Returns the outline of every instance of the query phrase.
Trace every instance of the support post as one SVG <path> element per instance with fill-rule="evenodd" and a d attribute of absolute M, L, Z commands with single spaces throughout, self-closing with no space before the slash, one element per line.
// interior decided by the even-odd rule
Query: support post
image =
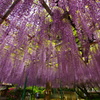
<path fill-rule="evenodd" d="M 46 85 L 46 90 L 44 96 L 44 100 L 50 100 L 51 97 L 52 87 L 50 82 L 47 82 Z"/>

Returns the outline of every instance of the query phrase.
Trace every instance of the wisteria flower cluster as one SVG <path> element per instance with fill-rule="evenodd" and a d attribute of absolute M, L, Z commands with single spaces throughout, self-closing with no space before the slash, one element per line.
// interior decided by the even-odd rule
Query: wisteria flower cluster
<path fill-rule="evenodd" d="M 100 1 L 98 0 L 0 0 L 0 81 L 10 83 L 16 84 L 23 85 L 26 77 L 28 78 L 27 85 L 31 85 L 44 86 L 47 81 L 51 82 L 54 87 L 59 87 L 62 83 L 62 86 L 67 86 L 71 87 L 75 85 L 83 84 L 88 85 L 91 83 L 94 85 L 100 84 Z"/>

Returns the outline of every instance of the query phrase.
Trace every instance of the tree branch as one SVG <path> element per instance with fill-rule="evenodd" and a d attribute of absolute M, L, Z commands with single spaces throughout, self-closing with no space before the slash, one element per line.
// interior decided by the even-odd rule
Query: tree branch
<path fill-rule="evenodd" d="M 62 17 L 63 18 L 64 18 L 68 19 L 70 23 L 75 29 L 76 30 L 75 24 L 73 22 L 69 15 L 70 15 L 68 11 L 65 11 Z"/>
<path fill-rule="evenodd" d="M 42 5 L 48 13 L 52 16 L 52 13 L 50 9 L 47 4 L 46 4 L 44 0 L 39 0 Z"/>
<path fill-rule="evenodd" d="M 14 8 L 21 0 L 15 0 L 12 5 L 11 5 L 7 11 L 4 15 L 5 16 L 1 17 L 0 24 L 2 24 L 5 19 L 6 21 L 6 19 L 12 11 Z"/>

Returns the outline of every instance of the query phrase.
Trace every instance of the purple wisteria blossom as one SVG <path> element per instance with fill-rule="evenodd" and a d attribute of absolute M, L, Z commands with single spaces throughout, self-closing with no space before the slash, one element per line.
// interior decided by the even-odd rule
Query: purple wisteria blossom
<path fill-rule="evenodd" d="M 51 82 L 54 87 L 59 87 L 61 83 L 63 86 L 67 86 L 71 87 L 75 85 L 86 84 L 92 82 L 94 86 L 100 83 L 100 1 L 98 0 L 1 0 L 0 3 L 0 82 L 5 82 L 14 84 L 23 85 L 26 77 L 28 78 L 27 85 L 31 85 L 44 86 L 47 81 Z"/>

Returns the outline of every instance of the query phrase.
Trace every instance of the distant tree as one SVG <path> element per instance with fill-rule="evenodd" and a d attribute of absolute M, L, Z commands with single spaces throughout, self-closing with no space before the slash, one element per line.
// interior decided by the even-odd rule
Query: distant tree
<path fill-rule="evenodd" d="M 90 82 L 92 85 L 97 86 L 100 82 L 100 0 L 0 0 L 0 82 L 6 82 L 16 84 L 23 85 L 26 75 L 28 78 L 28 85 L 40 85 L 44 86 L 47 81 L 51 82 L 53 86 L 58 87 L 61 85 L 63 86 L 67 86 L 71 87 L 75 85 L 86 84 L 84 85 L 89 85 Z"/>

